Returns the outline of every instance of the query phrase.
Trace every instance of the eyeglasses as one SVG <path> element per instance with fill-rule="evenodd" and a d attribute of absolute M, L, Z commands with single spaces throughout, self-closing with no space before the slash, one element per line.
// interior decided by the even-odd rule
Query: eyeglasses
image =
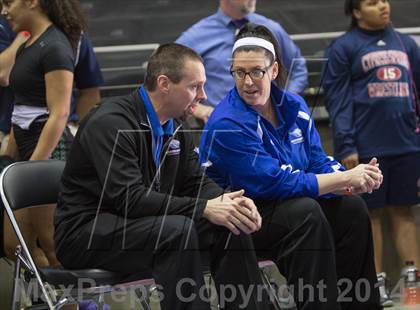
<path fill-rule="evenodd" d="M 253 80 L 262 80 L 267 71 L 271 66 L 272 65 L 269 66 L 262 69 L 254 69 L 250 71 L 246 71 L 241 69 L 235 70 L 231 69 L 231 73 L 234 78 L 240 80 L 244 80 L 246 77 L 246 75 L 250 75 L 248 76 Z"/>

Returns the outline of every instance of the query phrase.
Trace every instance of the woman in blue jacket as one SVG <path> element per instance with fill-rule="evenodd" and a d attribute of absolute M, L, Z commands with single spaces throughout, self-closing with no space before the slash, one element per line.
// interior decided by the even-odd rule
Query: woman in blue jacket
<path fill-rule="evenodd" d="M 373 250 L 369 218 L 362 200 L 350 193 L 372 192 L 380 186 L 382 176 L 375 159 L 347 171 L 337 162 L 323 152 L 318 135 L 305 102 L 301 97 L 277 87 L 276 83 L 281 85 L 283 69 L 279 60 L 275 41 L 267 28 L 248 24 L 240 31 L 233 49 L 231 70 L 236 85 L 214 110 L 204 130 L 200 146 L 200 157 L 207 174 L 226 189 L 244 189 L 248 196 L 254 198 L 263 218 L 263 226 L 260 232 L 254 234 L 254 242 L 258 255 L 273 260 L 287 279 L 298 309 L 339 309 L 337 283 L 343 289 L 348 289 L 343 297 L 349 297 L 341 302 L 341 309 L 380 309 L 378 292 L 374 287 L 376 280 L 373 257 Z M 363 294 L 356 294 L 355 286 L 359 287 L 364 280 Z M 311 296 L 310 290 L 305 290 L 301 285 L 309 285 L 317 291 Z M 320 283 L 326 285 L 318 291 Z"/>
<path fill-rule="evenodd" d="M 390 3 L 386 0 L 347 0 L 345 6 L 346 14 L 352 16 L 351 29 L 334 41 L 327 50 L 328 63 L 325 72 L 324 85 L 326 102 L 333 126 L 335 155 L 349 169 L 360 163 L 367 163 L 371 157 L 378 157 L 384 176 L 384 183 L 380 190 L 371 195 L 363 195 L 371 215 L 373 231 L 377 272 L 382 271 L 382 243 L 381 214 L 385 211 L 390 215 L 392 239 L 396 242 L 397 251 L 403 261 L 412 260 L 420 265 L 420 243 L 410 206 L 420 203 L 420 146 L 418 96 L 420 89 L 420 49 L 410 37 L 397 32 L 392 26 L 390 16 Z"/>

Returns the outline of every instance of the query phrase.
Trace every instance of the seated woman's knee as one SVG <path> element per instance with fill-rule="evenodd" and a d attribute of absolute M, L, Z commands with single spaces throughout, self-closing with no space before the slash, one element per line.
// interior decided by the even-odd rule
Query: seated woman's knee
<path fill-rule="evenodd" d="M 317 225 L 321 223 L 326 221 L 325 217 L 323 213 L 320 205 L 317 200 L 307 197 L 297 198 L 288 200 L 288 212 L 291 217 L 296 221 L 300 222 L 305 221 L 312 224 Z"/>
<path fill-rule="evenodd" d="M 369 215 L 365 201 L 359 196 L 347 196 L 343 197 L 343 210 L 349 218 L 356 218 L 360 220 L 369 219 Z"/>

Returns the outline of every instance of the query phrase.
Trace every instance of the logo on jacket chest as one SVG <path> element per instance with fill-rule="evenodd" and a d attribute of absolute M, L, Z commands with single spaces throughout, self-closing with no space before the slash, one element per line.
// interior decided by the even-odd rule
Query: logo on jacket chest
<path fill-rule="evenodd" d="M 169 144 L 167 154 L 168 156 L 179 155 L 181 150 L 180 145 L 180 141 L 176 139 L 173 139 Z"/>
<path fill-rule="evenodd" d="M 384 81 L 395 81 L 400 79 L 402 74 L 401 70 L 398 67 L 394 66 L 387 66 L 378 69 L 376 75 L 379 80 Z"/>
<path fill-rule="evenodd" d="M 300 128 L 296 128 L 289 132 L 290 141 L 293 145 L 294 144 L 302 143 L 304 140 L 301 129 Z"/>

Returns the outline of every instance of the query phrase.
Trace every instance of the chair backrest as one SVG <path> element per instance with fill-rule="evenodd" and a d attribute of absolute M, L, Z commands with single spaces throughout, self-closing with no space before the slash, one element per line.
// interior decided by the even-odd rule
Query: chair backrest
<path fill-rule="evenodd" d="M 4 204 L 8 204 L 12 210 L 16 210 L 28 207 L 56 203 L 58 195 L 61 176 L 66 162 L 57 160 L 46 160 L 44 161 L 34 161 L 18 162 L 8 166 L 4 169 L 0 177 L 0 186 L 1 196 Z"/>

